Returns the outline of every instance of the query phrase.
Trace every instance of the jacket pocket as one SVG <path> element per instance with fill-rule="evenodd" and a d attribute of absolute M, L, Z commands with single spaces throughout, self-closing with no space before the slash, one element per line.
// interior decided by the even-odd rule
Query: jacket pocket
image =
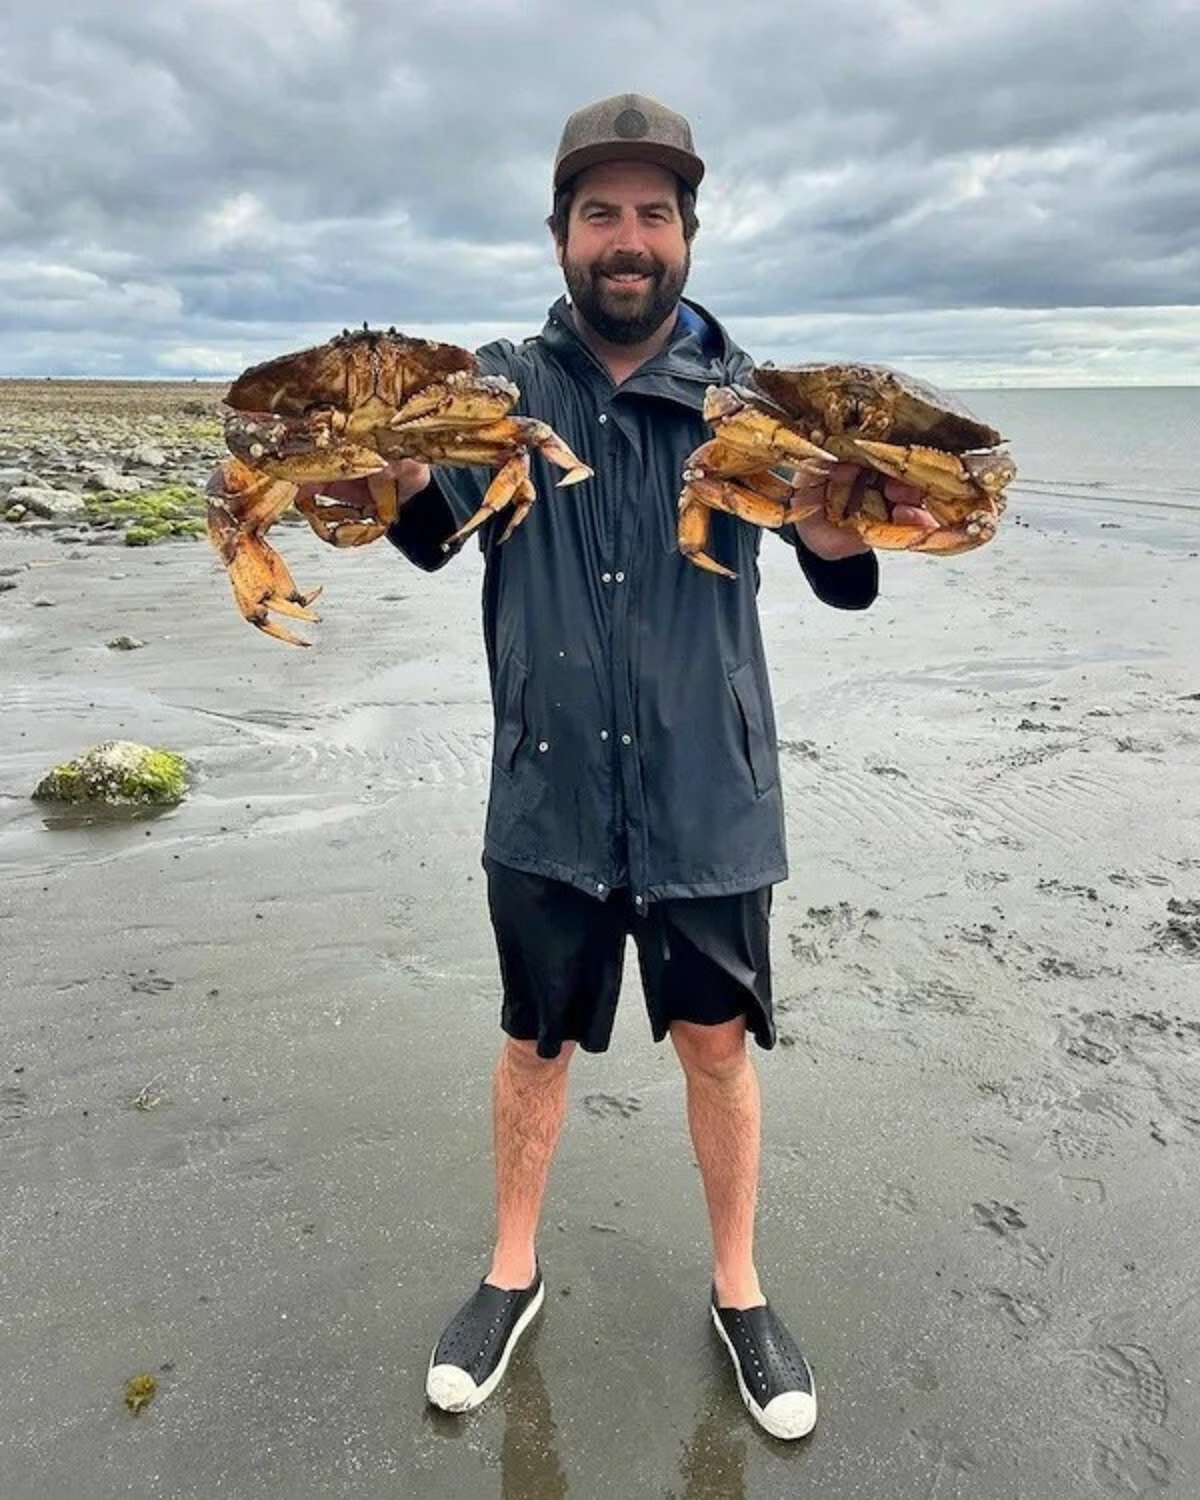
<path fill-rule="evenodd" d="M 519 750 L 527 735 L 525 716 L 525 700 L 528 670 L 524 665 L 514 659 L 505 675 L 501 692 L 497 695 L 496 720 L 493 754 L 494 763 L 507 774 L 511 773 Z"/>
<path fill-rule="evenodd" d="M 762 796 L 774 787 L 778 773 L 775 748 L 767 732 L 766 719 L 753 663 L 747 662 L 729 671 L 728 679 L 740 712 L 744 734 L 745 750 L 757 795 Z"/>

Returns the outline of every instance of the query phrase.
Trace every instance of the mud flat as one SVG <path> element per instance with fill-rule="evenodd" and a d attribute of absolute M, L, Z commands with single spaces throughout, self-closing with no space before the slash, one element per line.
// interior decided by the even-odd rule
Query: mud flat
<path fill-rule="evenodd" d="M 704 1317 L 708 1270 L 704 1220 L 673 1059 L 649 1044 L 632 973 L 611 1053 L 580 1062 L 541 1248 L 549 1286 L 547 1314 L 499 1399 L 461 1424 L 426 1413 L 421 1386 L 431 1339 L 482 1268 L 490 1219 L 488 1079 L 496 1043 L 496 978 L 477 857 L 490 747 L 474 553 L 428 579 L 381 546 L 338 555 L 298 529 L 280 541 L 300 582 L 327 586 L 311 651 L 286 648 L 246 628 L 202 542 L 127 549 L 9 524 L 0 533 L 0 1314 L 0 1494 L 17 1500 L 120 1496 L 720 1497 L 930 1500 L 1194 1495 L 1200 1460 L 1196 1396 L 1200 1319 L 1194 1248 L 1200 1143 L 1200 585 L 1200 534 L 1129 505 L 1116 521 L 1019 497 L 995 545 L 966 559 L 885 558 L 885 597 L 865 616 L 837 616 L 809 600 L 783 547 L 765 546 L 763 598 L 786 782 L 794 874 L 778 894 L 775 948 L 783 1046 L 760 1060 L 767 1119 L 760 1258 L 767 1288 L 802 1338 L 818 1372 L 824 1418 L 812 1441 L 786 1452 L 748 1426 Z M 114 736 L 165 744 L 189 756 L 198 778 L 188 803 L 137 823 L 55 823 L 28 796 L 46 766 Z M 126 1381 L 145 1372 L 158 1388 L 138 1417 L 125 1404 Z"/>

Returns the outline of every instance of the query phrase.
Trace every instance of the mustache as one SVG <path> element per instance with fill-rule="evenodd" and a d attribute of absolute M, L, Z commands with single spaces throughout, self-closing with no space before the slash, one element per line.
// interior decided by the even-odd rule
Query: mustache
<path fill-rule="evenodd" d="M 636 274 L 657 277 L 661 274 L 661 268 L 656 261 L 643 259 L 629 255 L 615 257 L 609 261 L 596 264 L 595 275 Z"/>

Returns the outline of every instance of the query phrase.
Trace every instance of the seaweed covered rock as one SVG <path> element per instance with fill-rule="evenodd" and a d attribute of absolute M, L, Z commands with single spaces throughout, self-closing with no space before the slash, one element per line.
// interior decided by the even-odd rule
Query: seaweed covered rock
<path fill-rule="evenodd" d="M 98 803 L 113 806 L 146 805 L 172 806 L 183 800 L 187 789 L 187 765 L 183 758 L 172 752 L 122 740 L 112 740 L 93 746 L 75 759 L 54 768 L 44 776 L 32 794 L 35 800 L 73 804 Z"/>

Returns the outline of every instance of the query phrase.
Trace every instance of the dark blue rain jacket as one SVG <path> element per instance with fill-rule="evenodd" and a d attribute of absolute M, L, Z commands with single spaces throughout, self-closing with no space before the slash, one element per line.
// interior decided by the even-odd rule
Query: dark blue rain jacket
<path fill-rule="evenodd" d="M 496 342 L 478 352 L 483 370 L 509 378 L 521 389 L 520 411 L 548 422 L 595 472 L 594 478 L 557 492 L 558 472 L 536 456 L 532 471 L 539 499 L 509 543 L 497 545 L 504 521 L 488 522 L 479 534 L 485 557 L 482 618 L 496 720 L 484 854 L 502 864 L 565 881 L 602 899 L 615 887 L 630 886 L 635 902 L 735 893 L 774 884 L 788 874 L 776 734 L 757 611 L 759 528 L 723 514 L 714 514 L 708 553 L 738 573 L 735 581 L 703 571 L 685 559 L 676 545 L 677 504 L 685 458 L 712 434 L 701 414 L 706 386 L 743 378 L 752 363 L 702 308 L 684 303 L 672 343 L 618 386 L 577 334 L 564 298 L 555 305 L 541 334 L 522 343 Z M 388 537 L 413 563 L 430 571 L 449 559 L 440 543 L 476 509 L 490 475 L 486 471 L 437 468 L 431 485 L 404 506 Z M 790 526 L 784 532 L 816 597 L 837 608 L 865 609 L 877 593 L 877 565 L 873 553 L 829 563 L 806 551 Z"/>

